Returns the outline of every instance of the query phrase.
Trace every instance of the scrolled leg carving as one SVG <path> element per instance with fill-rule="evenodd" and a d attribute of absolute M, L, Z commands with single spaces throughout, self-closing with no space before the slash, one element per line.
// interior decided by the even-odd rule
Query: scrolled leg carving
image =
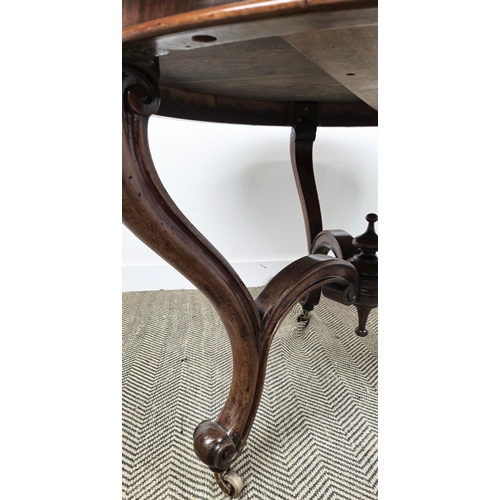
<path fill-rule="evenodd" d="M 238 445 L 238 453 L 239 453 L 250 432 L 259 404 L 265 378 L 268 356 L 273 339 L 280 325 L 301 296 L 329 283 L 335 283 L 344 289 L 350 304 L 354 299 L 359 286 L 359 274 L 353 265 L 343 260 L 321 255 L 311 255 L 299 259 L 286 267 L 269 282 L 254 300 L 262 320 L 261 332 L 259 337 L 260 357 L 258 383 L 252 408 L 242 440 Z"/>
<path fill-rule="evenodd" d="M 220 423 L 220 417 L 216 422 L 206 421 L 199 424 L 194 433 L 195 450 L 199 458 L 221 477 L 241 453 L 251 430 L 259 405 L 265 378 L 268 356 L 273 339 L 279 327 L 292 307 L 297 303 L 299 297 L 327 284 L 335 284 L 344 296 L 346 305 L 354 302 L 359 285 L 359 276 L 355 267 L 347 261 L 322 255 L 310 255 L 297 260 L 278 273 L 263 289 L 254 301 L 261 319 L 261 326 L 258 340 L 260 357 L 257 384 L 253 397 L 251 408 L 248 414 L 244 429 L 238 441 L 233 440 L 230 434 Z"/>
<path fill-rule="evenodd" d="M 133 67 L 124 66 L 122 73 L 122 87 L 124 102 L 124 111 L 131 113 L 148 117 L 157 112 L 160 104 L 159 90 L 156 82 L 152 76 L 145 72 Z"/>
<path fill-rule="evenodd" d="M 318 234 L 311 245 L 311 254 L 321 254 L 326 255 L 331 251 L 335 257 L 342 259 L 347 260 L 354 256 L 358 251 L 352 242 L 353 238 L 350 234 L 342 230 L 326 230 Z"/>
<path fill-rule="evenodd" d="M 341 230 L 327 230 L 321 232 L 315 237 L 310 249 L 310 254 L 315 255 L 326 255 L 331 251 L 336 258 L 347 260 L 356 253 L 357 249 L 352 245 L 352 236 L 346 232 Z M 328 284 L 321 288 L 316 289 L 309 293 L 301 302 L 304 311 L 302 316 L 297 319 L 301 321 L 307 320 L 309 312 L 313 310 L 316 305 L 318 305 L 322 292 L 330 298 L 335 297 L 336 301 L 346 305 L 350 304 L 350 298 L 345 295 L 345 290 L 339 287 L 336 283 Z"/>
<path fill-rule="evenodd" d="M 226 471 L 234 460 L 236 452 L 236 445 L 226 430 L 221 427 L 218 423 L 210 421 L 204 421 L 197 426 L 194 433 L 194 448 L 199 459 L 210 467 L 210 469 L 216 472 L 222 472 Z"/>
<path fill-rule="evenodd" d="M 311 255 L 298 260 L 285 268 L 265 287 L 254 302 L 246 287 L 225 259 L 184 216 L 167 193 L 156 171 L 150 154 L 147 133 L 149 116 L 159 108 L 159 96 L 154 74 L 144 72 L 138 68 L 124 66 L 123 71 L 123 110 L 122 117 L 123 149 L 122 200 L 124 224 L 143 242 L 191 281 L 209 300 L 219 315 L 228 335 L 232 349 L 233 367 L 232 381 L 226 403 L 215 421 L 202 421 L 195 430 L 193 440 L 196 455 L 215 473 L 217 481 L 225 493 L 234 497 L 242 488 L 241 478 L 229 468 L 241 453 L 250 432 L 258 408 L 263 387 L 269 350 L 276 331 L 287 314 L 299 298 L 330 284 L 342 295 L 344 303 L 353 303 L 359 288 L 359 273 L 355 266 L 343 259 L 319 255 Z M 321 229 L 318 225 L 311 233 L 311 241 Z"/>
<path fill-rule="evenodd" d="M 271 280 L 263 289 L 255 301 L 262 318 L 262 326 L 261 341 L 264 352 L 269 346 L 270 342 L 281 322 L 297 301 L 297 297 L 326 284 L 335 283 L 342 289 L 348 304 L 353 303 L 359 288 L 359 275 L 355 267 L 350 263 L 344 260 L 323 255 L 310 255 L 299 259 L 286 267 Z"/>
<path fill-rule="evenodd" d="M 314 239 L 322 230 L 322 223 L 321 210 L 316 185 L 313 166 L 313 144 L 316 138 L 317 122 L 317 103 L 296 103 L 294 109 L 294 125 L 291 131 L 290 142 L 290 157 L 295 181 L 301 205 L 305 227 L 308 253 L 312 253 L 311 246 Z M 300 302 L 304 312 L 298 317 L 298 321 L 307 321 L 309 313 L 318 304 L 321 294 L 320 288 L 303 297 Z"/>
<path fill-rule="evenodd" d="M 245 431 L 254 403 L 260 359 L 258 338 L 260 334 L 260 317 L 250 293 L 226 260 L 192 225 L 184 216 L 167 193 L 156 171 L 150 154 L 147 133 L 149 113 L 154 112 L 158 96 L 155 92 L 155 84 L 151 77 L 135 68 L 123 67 L 123 170 L 122 183 L 124 224 L 141 240 L 191 281 L 210 301 L 221 318 L 230 340 L 233 358 L 233 373 L 229 396 L 215 424 L 202 423 L 198 428 L 195 437 L 196 454 L 210 467 L 221 472 L 237 457 L 236 447 Z"/>

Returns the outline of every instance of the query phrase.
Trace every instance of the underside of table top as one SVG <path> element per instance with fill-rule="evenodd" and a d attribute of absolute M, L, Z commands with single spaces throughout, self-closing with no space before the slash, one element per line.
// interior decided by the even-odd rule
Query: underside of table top
<path fill-rule="evenodd" d="M 270 125 L 290 125 L 293 121 L 293 110 L 295 102 L 318 102 L 318 126 L 377 126 L 377 2 L 356 0 L 258 1 L 227 2 L 219 1 L 163 2 L 152 0 L 124 0 L 123 23 L 124 57 L 132 60 L 153 59 L 159 76 L 161 99 L 160 115 L 208 121 Z"/>

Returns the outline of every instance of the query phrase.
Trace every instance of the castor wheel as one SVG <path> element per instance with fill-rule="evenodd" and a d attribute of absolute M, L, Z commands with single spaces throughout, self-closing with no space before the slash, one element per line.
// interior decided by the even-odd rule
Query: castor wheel
<path fill-rule="evenodd" d="M 221 474 L 215 472 L 214 474 L 217 482 L 222 491 L 227 495 L 233 498 L 238 496 L 242 489 L 244 484 L 242 478 L 235 472 L 230 469 Z"/>
<path fill-rule="evenodd" d="M 302 323 L 306 323 L 306 326 L 309 322 L 309 315 L 310 311 L 304 310 L 303 311 L 299 316 L 298 315 L 297 322 Z"/>

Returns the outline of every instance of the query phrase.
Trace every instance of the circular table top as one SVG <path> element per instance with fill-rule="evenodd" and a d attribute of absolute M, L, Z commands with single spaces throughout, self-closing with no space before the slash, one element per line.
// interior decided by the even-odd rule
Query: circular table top
<path fill-rule="evenodd" d="M 152 66 L 159 79 L 161 104 L 158 115 L 209 121 L 270 125 L 292 125 L 295 102 L 318 102 L 318 126 L 377 126 L 377 2 L 372 0 L 247 0 L 243 1 L 205 0 L 172 1 L 158 0 L 123 0 L 123 27 L 122 36 L 125 62 Z"/>

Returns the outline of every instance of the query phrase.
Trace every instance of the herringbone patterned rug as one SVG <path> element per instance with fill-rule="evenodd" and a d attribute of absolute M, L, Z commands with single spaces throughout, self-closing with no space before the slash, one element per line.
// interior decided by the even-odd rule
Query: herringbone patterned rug
<path fill-rule="evenodd" d="M 322 299 L 306 327 L 295 320 L 301 308 L 297 305 L 283 323 L 272 345 L 262 400 L 253 428 L 244 451 L 233 467 L 243 478 L 245 483 L 240 499 L 322 499 L 367 500 L 377 498 L 377 313 L 372 311 L 368 325 L 371 334 L 362 339 L 352 332 L 356 322 L 356 310 Z M 231 350 L 224 328 L 212 307 L 198 291 L 155 291 L 123 293 L 123 498 L 130 500 L 170 499 L 174 500 L 225 499 L 210 471 L 195 456 L 192 445 L 192 433 L 199 421 L 216 418 L 225 401 L 231 378 Z"/>

